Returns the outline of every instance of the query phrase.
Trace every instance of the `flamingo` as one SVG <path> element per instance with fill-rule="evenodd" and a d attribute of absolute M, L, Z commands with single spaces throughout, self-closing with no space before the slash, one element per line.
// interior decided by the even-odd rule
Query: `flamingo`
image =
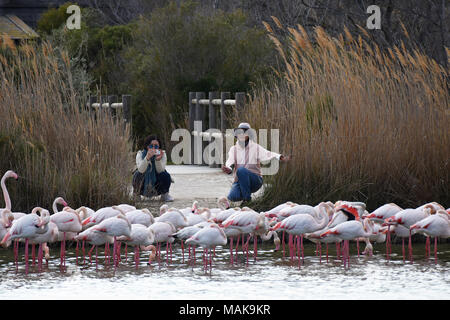
<path fill-rule="evenodd" d="M 35 213 L 30 213 L 16 220 L 12 225 L 9 231 L 5 235 L 2 240 L 0 244 L 5 246 L 9 240 L 19 239 L 21 238 L 25 239 L 25 253 L 26 269 L 26 273 L 28 273 L 28 247 L 29 239 L 34 237 L 39 234 L 46 232 L 42 227 L 45 223 L 45 221 Z"/>
<path fill-rule="evenodd" d="M 131 225 L 125 215 L 121 214 L 110 218 L 105 219 L 94 227 L 93 230 L 104 233 L 108 235 L 113 237 L 114 241 L 113 254 L 113 261 L 115 266 L 117 266 L 120 258 L 120 251 L 118 252 L 119 247 L 117 241 L 117 237 L 121 236 L 125 236 L 130 237 L 131 235 Z"/>
<path fill-rule="evenodd" d="M 209 208 L 200 208 L 194 212 L 189 212 L 185 214 L 187 226 L 192 226 L 202 222 L 207 221 L 211 218 L 211 212 Z"/>
<path fill-rule="evenodd" d="M 131 211 L 126 212 L 125 215 L 131 224 L 140 224 L 145 226 L 148 227 L 155 222 L 155 220 L 150 210 L 146 208 L 142 208 L 144 209 L 138 209 Z"/>
<path fill-rule="evenodd" d="M 54 213 L 50 218 L 50 221 L 56 224 L 58 228 L 59 232 L 63 234 L 62 242 L 61 243 L 60 256 L 61 266 L 65 266 L 65 243 L 67 239 L 67 233 L 72 233 L 70 237 L 72 239 L 76 234 L 82 230 L 82 222 L 79 214 L 76 210 L 66 207 L 62 211 Z"/>
<path fill-rule="evenodd" d="M 204 221 L 197 224 L 183 228 L 176 232 L 171 235 L 176 239 L 178 239 L 181 241 L 181 245 L 183 257 L 183 263 L 184 261 L 184 241 L 192 236 L 206 226 L 214 222 L 206 221 Z M 189 256 L 190 254 L 190 245 L 189 247 Z"/>
<path fill-rule="evenodd" d="M 230 203 L 227 198 L 228 197 L 222 197 L 217 200 L 218 207 L 209 209 L 211 213 L 212 214 L 216 214 L 230 208 Z"/>
<path fill-rule="evenodd" d="M 428 216 L 433 212 L 434 208 L 431 204 L 427 204 L 418 208 L 412 209 L 410 208 L 402 210 L 398 212 L 393 216 L 385 220 L 388 225 L 397 224 L 401 225 L 409 229 L 412 225 Z M 411 233 L 411 229 L 409 232 L 409 242 L 408 246 L 409 252 L 409 258 L 412 262 L 412 248 Z"/>
<path fill-rule="evenodd" d="M 203 247 L 204 265 L 205 271 L 207 268 L 207 254 L 209 250 L 209 261 L 210 269 L 211 271 L 212 261 L 211 248 L 215 248 L 217 246 L 221 245 L 223 246 L 227 244 L 227 237 L 224 232 L 222 228 L 217 225 L 218 224 L 213 223 L 207 227 L 203 228 L 196 233 L 188 239 L 186 241 L 187 244 L 191 244 L 196 245 Z"/>
<path fill-rule="evenodd" d="M 50 221 L 50 215 L 49 211 L 40 207 L 35 207 L 32 211 L 33 214 L 37 212 L 43 221 L 43 229 L 45 232 L 41 234 L 38 234 L 34 237 L 30 239 L 29 243 L 32 244 L 33 260 L 34 265 L 34 247 L 37 243 L 39 245 L 38 254 L 38 261 L 39 269 L 41 269 L 43 256 L 43 252 L 45 251 L 45 259 L 48 261 L 50 257 L 49 253 L 49 249 L 47 243 L 51 242 L 55 242 L 58 236 L 58 229 L 56 224 Z"/>
<path fill-rule="evenodd" d="M 410 227 L 410 230 L 415 233 L 422 233 L 430 237 L 434 237 L 435 241 L 434 248 L 435 257 L 435 261 L 437 261 L 437 238 L 450 238 L 450 217 L 448 213 L 443 209 L 439 209 L 436 213 L 425 218 L 417 222 Z"/>
<path fill-rule="evenodd" d="M 93 226 L 88 228 L 77 235 L 75 236 L 75 240 L 80 241 L 85 241 L 92 245 L 91 249 L 88 253 L 90 261 L 91 261 L 91 254 L 94 248 L 96 249 L 96 268 L 98 264 L 98 246 L 103 245 L 109 244 L 113 244 L 113 238 L 107 234 L 102 232 L 98 232 L 95 230 L 96 226 L 95 225 Z"/>
<path fill-rule="evenodd" d="M 99 209 L 92 215 L 82 221 L 82 225 L 86 227 L 89 227 L 93 225 L 101 223 L 104 220 L 108 218 L 114 217 L 122 213 L 116 206 L 116 208 L 112 207 L 106 207 Z"/>
<path fill-rule="evenodd" d="M 301 237 L 302 259 L 303 261 L 303 236 L 307 233 L 311 233 L 324 228 L 327 224 L 329 220 L 329 206 L 326 202 L 322 202 L 317 206 L 317 210 L 312 206 L 313 214 L 312 216 L 309 209 L 305 210 L 305 214 L 296 214 L 289 217 L 277 223 L 271 230 L 275 231 L 276 230 L 284 231 L 288 232 L 290 236 L 290 241 L 292 238 L 292 236 L 297 236 L 298 250 L 300 250 L 300 241 L 299 237 Z M 291 249 L 291 261 L 293 258 L 293 254 Z M 300 267 L 300 255 L 298 255 L 299 263 Z"/>
<path fill-rule="evenodd" d="M 297 205 L 298 204 L 289 201 L 288 202 L 281 204 L 265 212 L 265 214 L 268 218 L 272 218 L 277 217 L 281 210 Z"/>
<path fill-rule="evenodd" d="M 370 224 L 367 231 L 365 227 L 360 221 L 356 220 L 351 220 L 342 223 L 326 231 L 319 236 L 322 238 L 324 238 L 330 235 L 334 235 L 344 241 L 344 247 L 343 251 L 344 255 L 344 266 L 346 266 L 347 259 L 349 262 L 349 241 L 358 238 L 364 238 L 366 241 L 366 245 L 370 242 L 369 238 L 372 234 L 372 230 L 370 228 Z"/>
<path fill-rule="evenodd" d="M 375 222 L 383 224 L 385 220 L 393 216 L 399 212 L 403 210 L 403 209 L 394 203 L 388 203 L 378 208 L 368 215 L 366 217 L 370 219 Z M 390 226 L 389 224 L 386 232 L 381 233 L 386 235 L 386 255 L 389 260 L 389 254 L 391 250 L 391 233 Z M 404 242 L 404 238 L 403 240 L 402 242 Z"/>
<path fill-rule="evenodd" d="M 141 224 L 131 224 L 131 229 L 130 236 L 120 236 L 116 239 L 119 241 L 122 241 L 126 243 L 135 247 L 135 263 L 137 268 L 139 261 L 139 249 L 146 250 L 151 250 L 153 254 L 150 254 L 149 261 L 149 265 L 154 258 L 156 249 L 152 244 L 154 243 L 155 235 L 154 230 L 153 230 L 146 226 Z"/>
<path fill-rule="evenodd" d="M 5 183 L 6 179 L 11 178 L 18 179 L 18 175 L 13 171 L 12 170 L 8 170 L 3 176 L 0 183 L 3 193 L 5 204 L 5 209 L 9 209 L 7 210 L 11 211 L 12 210 L 10 197 Z M 0 212 L 3 210 L 5 210 L 0 208 Z"/>
<path fill-rule="evenodd" d="M 5 209 L 7 208 L 0 210 L 0 237 L 2 240 L 4 236 L 5 236 L 9 229 L 12 225 L 14 218 L 14 217 L 10 209 Z"/>
<path fill-rule="evenodd" d="M 244 246 L 244 240 L 242 240 L 242 246 L 243 250 L 246 249 L 247 255 L 247 265 L 248 263 L 248 243 L 250 238 L 250 234 L 253 234 L 254 240 L 254 258 L 256 261 L 257 249 L 257 236 L 265 233 L 269 230 L 268 221 L 266 216 L 264 212 L 259 213 L 249 208 L 245 207 L 240 211 L 233 214 L 222 223 L 223 227 L 225 230 L 228 228 L 236 229 L 242 236 L 244 239 L 244 234 L 248 234 L 247 241 Z"/>
<path fill-rule="evenodd" d="M 160 245 L 162 242 L 166 242 L 166 262 L 168 262 L 168 246 L 173 243 L 175 239 L 173 235 L 177 230 L 175 226 L 169 221 L 157 221 L 148 228 L 154 231 L 155 237 L 154 241 L 157 245 L 157 251 L 158 261 L 160 261 L 161 252 Z"/>
<path fill-rule="evenodd" d="M 155 217 L 155 222 L 171 222 L 175 227 L 177 229 L 188 226 L 188 223 L 186 217 L 178 210 L 174 208 L 170 208 L 169 210 L 162 215 L 156 218 Z"/>

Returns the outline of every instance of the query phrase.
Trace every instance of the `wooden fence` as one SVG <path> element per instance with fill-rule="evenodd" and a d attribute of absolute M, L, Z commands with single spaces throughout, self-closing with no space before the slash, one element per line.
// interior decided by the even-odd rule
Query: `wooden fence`
<path fill-rule="evenodd" d="M 207 99 L 205 92 L 189 92 L 189 130 L 193 136 L 201 136 L 209 129 L 219 129 L 224 137 L 227 126 L 226 109 L 232 107 L 236 113 L 240 113 L 244 107 L 245 101 L 245 92 L 239 92 L 235 93 L 235 98 L 231 100 L 231 96 L 230 92 L 209 92 Z M 191 157 L 192 163 L 201 163 L 203 165 L 208 165 L 211 167 L 217 167 L 221 164 L 208 164 L 202 158 L 201 162 L 194 154 L 194 139 L 191 139 Z M 201 121 L 202 125 L 202 132 L 196 132 L 194 125 L 194 121 Z M 203 153 L 204 143 L 202 142 L 202 155 Z"/>
<path fill-rule="evenodd" d="M 108 96 L 90 96 L 88 100 L 87 105 L 89 111 L 94 110 L 106 110 L 115 114 L 122 113 L 125 122 L 131 124 L 132 120 L 131 103 L 131 95 L 122 95 L 122 102 L 118 102 L 118 95 L 110 95 Z"/>

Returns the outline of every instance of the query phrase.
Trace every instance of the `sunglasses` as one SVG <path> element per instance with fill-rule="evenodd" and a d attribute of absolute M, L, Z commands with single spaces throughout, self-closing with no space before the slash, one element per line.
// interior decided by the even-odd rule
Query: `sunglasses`
<path fill-rule="evenodd" d="M 154 148 L 155 149 L 159 149 L 159 146 L 158 145 L 154 145 L 152 144 L 148 146 L 148 148 L 153 149 Z"/>

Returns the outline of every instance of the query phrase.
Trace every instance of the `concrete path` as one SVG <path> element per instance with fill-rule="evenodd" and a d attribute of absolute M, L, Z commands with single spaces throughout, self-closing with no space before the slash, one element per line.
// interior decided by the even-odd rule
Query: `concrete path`
<path fill-rule="evenodd" d="M 181 208 L 187 207 L 192 205 L 193 201 L 198 200 L 200 207 L 217 207 L 217 201 L 220 197 L 227 196 L 231 188 L 233 181 L 233 175 L 228 175 L 222 172 L 221 168 L 211 168 L 207 166 L 189 165 L 167 165 L 166 169 L 170 174 L 175 182 L 171 184 L 170 194 L 175 200 L 166 204 L 172 207 Z M 151 200 L 147 199 L 140 204 L 140 207 L 146 206 L 152 209 L 152 213 L 164 203 L 157 197 Z M 257 196 L 261 194 L 263 187 L 256 193 L 252 197 Z"/>

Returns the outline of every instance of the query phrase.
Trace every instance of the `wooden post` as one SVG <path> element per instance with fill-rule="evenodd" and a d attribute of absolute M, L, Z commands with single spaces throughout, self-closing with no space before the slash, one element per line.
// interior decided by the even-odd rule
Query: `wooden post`
<path fill-rule="evenodd" d="M 223 135 L 225 132 L 227 123 L 226 118 L 225 106 L 224 101 L 225 100 L 230 98 L 230 92 L 222 92 L 221 95 L 220 117 L 220 129 Z"/>
<path fill-rule="evenodd" d="M 91 115 L 92 109 L 92 107 L 93 109 L 92 104 L 97 102 L 97 96 L 90 96 L 89 99 L 89 114 Z"/>
<path fill-rule="evenodd" d="M 235 92 L 235 97 L 236 103 L 235 105 L 238 116 L 239 117 L 243 116 L 242 115 L 242 113 L 245 103 L 245 93 L 243 92 L 237 92 L 236 94 Z"/>
<path fill-rule="evenodd" d="M 125 124 L 129 124 L 130 128 L 130 136 L 132 136 L 132 110 L 131 99 L 131 95 L 122 95 L 122 103 L 123 113 L 125 120 Z"/>
<path fill-rule="evenodd" d="M 117 95 L 109 95 L 107 98 L 108 104 L 110 109 L 111 109 L 110 111 L 113 116 L 117 116 L 117 110 L 111 107 L 112 104 L 117 102 L 118 100 L 116 99 L 118 99 Z"/>

